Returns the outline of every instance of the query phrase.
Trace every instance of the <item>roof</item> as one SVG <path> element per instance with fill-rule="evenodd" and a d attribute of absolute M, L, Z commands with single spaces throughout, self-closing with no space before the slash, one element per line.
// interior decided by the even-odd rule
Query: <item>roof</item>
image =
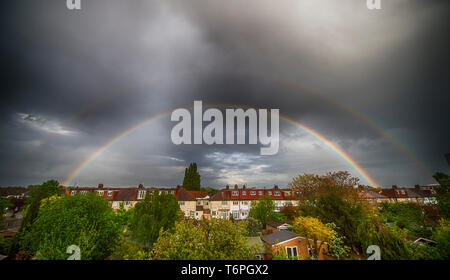
<path fill-rule="evenodd" d="M 207 196 L 208 196 L 207 192 L 197 191 L 187 191 L 195 198 L 203 198 Z"/>
<path fill-rule="evenodd" d="M 299 238 L 300 236 L 297 234 L 291 231 L 285 230 L 281 230 L 283 231 L 278 231 L 274 233 L 264 236 L 260 239 L 263 239 L 261 240 L 272 245 L 275 244 L 281 243 L 288 240 L 295 238 Z"/>
<path fill-rule="evenodd" d="M 266 223 L 266 224 L 276 228 L 282 225 L 286 224 L 290 225 L 290 223 L 285 221 L 282 222 L 273 220 Z"/>
<path fill-rule="evenodd" d="M 137 200 L 137 188 L 124 188 L 119 190 L 114 200 L 117 201 L 133 201 Z"/>
<path fill-rule="evenodd" d="M 191 194 L 192 193 L 188 191 L 183 188 L 178 188 L 175 194 L 175 196 L 178 201 L 194 201 L 196 200 L 195 196 Z"/>

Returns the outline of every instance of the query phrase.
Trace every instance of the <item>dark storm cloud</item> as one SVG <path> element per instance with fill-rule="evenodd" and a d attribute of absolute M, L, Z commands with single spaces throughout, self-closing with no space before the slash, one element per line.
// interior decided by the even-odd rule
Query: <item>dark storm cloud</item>
<path fill-rule="evenodd" d="M 345 150 L 383 186 L 432 182 L 428 174 L 378 131 L 336 103 L 346 104 L 380 125 L 412 151 L 434 171 L 447 171 L 443 154 L 449 150 L 450 134 L 447 128 L 450 112 L 448 69 L 449 61 L 448 44 L 449 24 L 447 19 L 449 1 L 383 1 L 383 11 L 368 11 L 363 0 L 333 1 L 324 0 L 316 1 L 204 1 L 84 1 L 82 11 L 68 11 L 62 1 L 43 1 L 10 1 L 1 12 L 2 95 L 0 152 L 3 159 L 0 168 L 1 185 L 36 183 L 54 177 L 61 181 L 92 153 L 113 137 L 142 120 L 179 107 L 192 106 L 194 99 L 210 104 L 227 103 L 249 105 L 262 108 L 279 108 L 280 112 L 316 130 Z M 225 184 L 284 185 L 298 173 L 350 169 L 349 165 L 318 140 L 288 123 L 280 121 L 280 152 L 275 156 L 259 157 L 259 145 L 187 145 L 175 146 L 170 141 L 170 129 L 174 124 L 165 116 L 123 138 L 104 152 L 74 179 L 79 184 L 133 185 L 142 182 L 149 185 L 174 185 L 181 182 L 184 168 L 189 162 L 198 162 L 204 185 L 221 186 Z"/>

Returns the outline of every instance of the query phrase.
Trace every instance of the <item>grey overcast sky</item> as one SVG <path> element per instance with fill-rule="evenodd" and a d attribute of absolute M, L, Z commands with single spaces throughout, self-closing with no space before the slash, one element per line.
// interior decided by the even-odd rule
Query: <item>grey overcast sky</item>
<path fill-rule="evenodd" d="M 432 172 L 450 172 L 444 154 L 450 152 L 449 22 L 450 0 L 382 0 L 382 10 L 367 10 L 366 0 L 232 0 L 228 1 L 206 0 L 153 1 L 149 0 L 81 0 L 82 10 L 68 10 L 64 0 L 4 0 L 0 12 L 1 45 L 0 174 L 0 186 L 37 184 L 54 178 L 62 182 L 96 151 L 117 136 L 142 121 L 178 108 L 192 106 L 195 99 L 207 104 L 241 104 L 270 109 L 277 108 L 283 114 L 318 132 L 346 153 L 382 187 L 433 183 Z M 198 163 L 203 185 L 219 188 L 231 183 L 262 187 L 285 186 L 296 174 L 347 170 L 367 184 L 359 172 L 322 141 L 300 128 L 280 119 L 280 149 L 276 156 L 259 156 L 260 145 L 174 145 L 169 138 L 174 123 L 170 121 L 170 114 L 165 114 L 119 139 L 92 159 L 69 184 L 127 186 L 143 183 L 150 186 L 174 186 L 182 182 L 185 167 L 191 162 Z"/>

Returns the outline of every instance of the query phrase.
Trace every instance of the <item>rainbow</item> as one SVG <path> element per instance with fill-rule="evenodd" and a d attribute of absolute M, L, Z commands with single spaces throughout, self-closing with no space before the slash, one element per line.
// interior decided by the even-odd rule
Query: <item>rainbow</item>
<path fill-rule="evenodd" d="M 286 116 L 280 114 L 279 117 L 283 120 L 300 128 L 312 135 L 328 146 L 347 162 L 373 187 L 380 187 L 359 164 L 354 160 L 344 151 L 318 132 L 305 125 Z M 72 171 L 68 177 L 64 180 L 63 185 L 67 186 L 70 182 L 98 156 L 109 147 L 113 145 L 113 144 L 139 128 L 144 126 L 153 121 L 163 117 L 172 113 L 172 111 L 162 113 L 140 122 L 120 133 L 107 142 L 88 157 Z M 227 107 L 255 108 L 247 105 L 227 104 L 204 104 L 204 106 Z"/>

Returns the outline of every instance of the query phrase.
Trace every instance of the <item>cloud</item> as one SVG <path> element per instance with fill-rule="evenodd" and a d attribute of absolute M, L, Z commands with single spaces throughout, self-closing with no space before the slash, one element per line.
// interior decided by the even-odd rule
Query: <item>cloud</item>
<path fill-rule="evenodd" d="M 18 121 L 22 123 L 26 124 L 33 128 L 44 131 L 45 132 L 51 133 L 68 136 L 68 135 L 72 135 L 76 132 L 63 128 L 57 121 L 53 120 L 49 120 L 41 116 L 30 114 L 22 113 L 18 113 Z"/>

